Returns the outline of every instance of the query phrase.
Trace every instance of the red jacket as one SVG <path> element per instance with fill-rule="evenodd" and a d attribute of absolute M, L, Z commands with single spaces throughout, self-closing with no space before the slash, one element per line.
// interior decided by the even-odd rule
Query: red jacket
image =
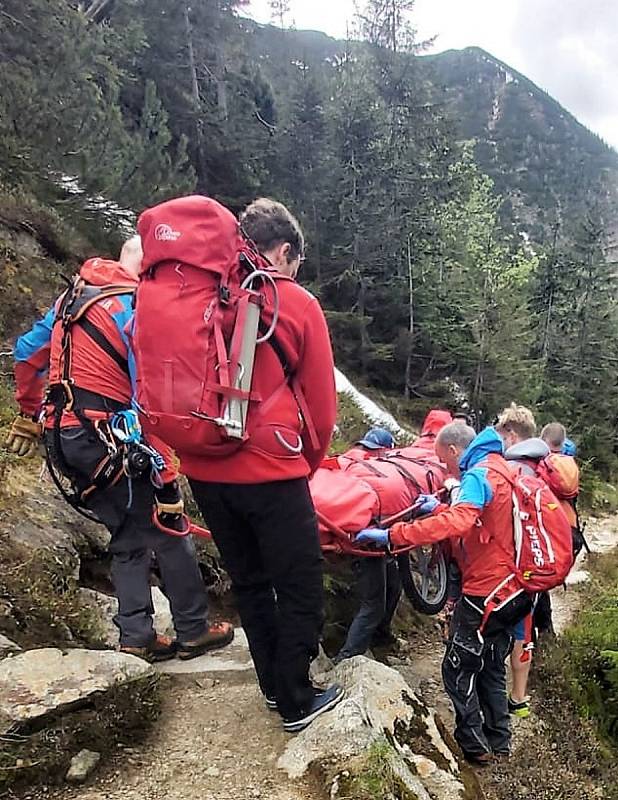
<path fill-rule="evenodd" d="M 30 331 L 19 338 L 15 346 L 16 399 L 23 414 L 34 415 L 41 409 L 46 385 L 58 383 L 62 377 L 62 326 L 54 324 L 57 310 L 63 294 L 41 321 L 36 323 Z M 129 405 L 133 396 L 129 375 L 76 324 L 72 330 L 72 357 L 71 376 L 76 386 Z M 86 318 L 104 335 L 120 356 L 128 359 L 128 341 L 124 330 L 132 315 L 131 295 L 118 295 L 95 304 L 86 313 Z M 132 287 L 137 286 L 137 279 L 117 262 L 96 258 L 85 261 L 79 274 L 89 284 L 97 286 L 116 284 Z M 80 424 L 73 414 L 65 414 L 62 421 L 63 426 Z M 89 416 L 106 416 L 92 412 Z"/>
<path fill-rule="evenodd" d="M 433 453 L 435 449 L 435 439 L 442 428 L 453 421 L 450 412 L 438 409 L 432 409 L 427 415 L 424 420 L 420 436 L 413 443 L 413 447 L 425 449 Z"/>
<path fill-rule="evenodd" d="M 46 385 L 58 383 L 62 377 L 63 356 L 62 351 L 62 325 L 55 325 L 56 312 L 64 295 L 62 295 L 42 319 L 17 340 L 14 351 L 15 363 L 16 399 L 22 413 L 28 416 L 35 416 L 41 411 Z M 77 387 L 131 406 L 133 392 L 130 376 L 78 325 L 74 325 L 71 332 L 72 344 L 71 377 Z M 126 358 L 130 369 L 131 361 L 126 330 L 132 316 L 132 294 L 109 297 L 94 304 L 86 313 L 86 317 L 105 337 L 121 357 Z M 117 285 L 132 287 L 137 286 L 137 278 L 117 262 L 100 258 L 86 260 L 80 270 L 80 275 L 88 284 L 96 286 Z M 149 436 L 150 443 L 164 456 L 167 468 L 161 477 L 166 483 L 177 476 L 174 453 L 160 440 Z M 61 420 L 61 427 L 80 426 L 80 422 L 73 413 L 65 412 Z M 86 409 L 85 416 L 91 419 L 104 419 L 110 415 L 105 412 Z M 46 422 L 47 428 L 54 425 L 50 407 Z"/>
<path fill-rule="evenodd" d="M 414 544 L 428 544 L 449 538 L 462 539 L 457 559 L 462 571 L 463 593 L 484 598 L 514 571 L 515 555 L 512 516 L 512 492 L 510 484 L 490 467 L 494 461 L 504 463 L 502 456 L 502 441 L 493 428 L 487 428 L 478 435 L 461 457 L 461 466 L 463 475 L 459 497 L 455 504 L 426 519 L 411 523 L 398 523 L 391 528 L 390 538 L 393 545 Z"/>
<path fill-rule="evenodd" d="M 283 280 L 277 283 L 280 303 L 279 316 L 275 334 L 279 344 L 286 355 L 291 371 L 308 407 L 316 434 L 316 441 L 312 443 L 308 430 L 301 427 L 299 413 L 299 406 L 292 390 L 289 386 L 268 417 L 279 424 L 285 438 L 292 446 L 301 436 L 303 447 L 301 453 L 294 454 L 273 442 L 272 432 L 262 438 L 255 431 L 247 444 L 229 457 L 200 457 L 180 454 L 182 471 L 194 479 L 205 481 L 249 484 L 293 479 L 308 476 L 316 470 L 328 450 L 336 420 L 336 393 L 332 350 L 326 321 L 317 299 L 295 282 Z M 273 348 L 268 343 L 257 347 L 252 391 L 267 399 L 281 383 L 281 364 Z"/>

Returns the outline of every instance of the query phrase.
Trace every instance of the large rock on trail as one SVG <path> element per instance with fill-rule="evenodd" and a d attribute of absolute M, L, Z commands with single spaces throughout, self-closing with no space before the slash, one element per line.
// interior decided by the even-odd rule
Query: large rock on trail
<path fill-rule="evenodd" d="M 365 785 L 379 780 L 384 797 L 402 797 L 421 800 L 469 800 L 483 797 L 473 772 L 461 763 L 454 751 L 454 746 L 438 717 L 419 700 L 398 672 L 378 662 L 359 656 L 342 662 L 330 673 L 329 679 L 339 682 L 346 690 L 346 697 L 332 712 L 326 713 L 290 742 L 277 763 L 291 777 L 299 777 L 312 768 L 320 768 L 325 778 L 332 800 L 361 796 Z"/>
<path fill-rule="evenodd" d="M 0 737 L 3 743 L 0 749 L 0 795 L 35 783 L 47 785 L 64 780 L 73 756 L 86 749 L 104 756 L 118 744 L 129 743 L 133 746 L 147 733 L 158 712 L 157 678 L 151 665 L 133 656 L 107 651 L 71 650 L 64 652 L 52 647 L 24 652 L 0 661 Z"/>
<path fill-rule="evenodd" d="M 93 695 L 108 692 L 120 686 L 153 676 L 154 672 L 152 665 L 136 657 L 111 651 L 95 651 L 75 649 L 64 652 L 53 648 L 45 648 L 26 652 L 0 662 L 0 716 L 12 726 L 39 721 L 47 716 L 71 710 L 87 704 Z"/>

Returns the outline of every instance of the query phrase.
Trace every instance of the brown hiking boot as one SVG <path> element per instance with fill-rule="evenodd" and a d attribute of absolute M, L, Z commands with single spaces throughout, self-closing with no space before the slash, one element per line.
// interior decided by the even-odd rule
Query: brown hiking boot
<path fill-rule="evenodd" d="M 493 753 L 486 752 L 480 753 L 468 753 L 464 751 L 464 757 L 467 762 L 473 765 L 483 767 L 490 766 L 495 763 L 496 759 Z"/>
<path fill-rule="evenodd" d="M 132 646 L 120 645 L 120 652 L 136 656 L 151 663 L 163 661 L 174 658 L 176 654 L 176 642 L 169 637 L 161 635 L 156 635 L 148 645 L 142 646 Z"/>
<path fill-rule="evenodd" d="M 212 624 L 208 627 L 204 634 L 194 641 L 182 642 L 177 644 L 178 657 L 183 660 L 191 659 L 201 655 L 208 651 L 224 647 L 232 641 L 234 637 L 234 628 L 229 622 L 221 622 Z"/>

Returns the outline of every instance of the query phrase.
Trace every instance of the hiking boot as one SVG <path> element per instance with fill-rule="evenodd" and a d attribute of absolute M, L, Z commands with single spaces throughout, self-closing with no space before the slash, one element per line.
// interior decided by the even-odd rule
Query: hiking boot
<path fill-rule="evenodd" d="M 484 767 L 490 766 L 495 763 L 496 758 L 495 758 L 494 754 L 488 752 L 474 753 L 463 751 L 464 759 L 469 763 L 473 765 Z"/>
<path fill-rule="evenodd" d="M 508 701 L 508 710 L 510 714 L 520 718 L 525 718 L 529 717 L 530 713 L 530 708 L 529 699 L 527 698 L 522 701 L 517 703 L 513 701 L 509 694 Z"/>
<path fill-rule="evenodd" d="M 313 700 L 308 709 L 294 718 L 284 719 L 283 723 L 283 727 L 286 732 L 295 733 L 302 731 L 304 729 L 319 716 L 335 707 L 344 698 L 344 689 L 338 684 L 334 684 L 324 690 L 316 692 Z"/>
<path fill-rule="evenodd" d="M 151 663 L 165 661 L 175 657 L 177 645 L 176 641 L 166 636 L 160 635 L 156 635 L 149 644 L 142 646 L 133 646 L 121 645 L 119 649 L 121 653 L 133 655 L 143 659 Z"/>
<path fill-rule="evenodd" d="M 212 624 L 208 627 L 204 634 L 194 641 L 178 642 L 177 647 L 178 657 L 182 660 L 188 660 L 199 656 L 211 650 L 221 648 L 229 644 L 234 639 L 234 628 L 229 622 L 222 622 Z"/>

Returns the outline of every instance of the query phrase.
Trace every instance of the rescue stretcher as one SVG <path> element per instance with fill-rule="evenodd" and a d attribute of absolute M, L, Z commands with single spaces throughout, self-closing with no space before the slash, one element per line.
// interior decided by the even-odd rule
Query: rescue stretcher
<path fill-rule="evenodd" d="M 357 533 L 365 527 L 389 528 L 397 522 L 408 521 L 418 516 L 419 505 L 416 499 L 422 494 L 441 492 L 447 472 L 432 452 L 413 446 L 390 452 L 386 456 L 361 460 L 339 456 L 326 458 L 309 483 L 317 515 L 321 550 L 328 557 L 381 558 L 391 555 L 397 559 L 403 587 L 414 608 L 426 614 L 437 614 L 446 602 L 447 590 L 449 551 L 448 546 L 442 543 L 424 547 L 402 546 L 386 550 L 359 544 L 355 540 Z M 189 532 L 203 538 L 211 538 L 208 530 L 192 524 Z"/>

